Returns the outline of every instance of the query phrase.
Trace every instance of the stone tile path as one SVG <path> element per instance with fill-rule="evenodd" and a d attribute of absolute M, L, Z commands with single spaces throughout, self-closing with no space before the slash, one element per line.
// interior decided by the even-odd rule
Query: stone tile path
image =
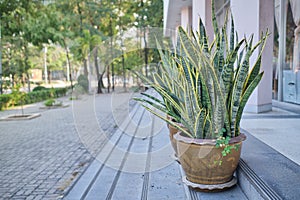
<path fill-rule="evenodd" d="M 198 192 L 187 187 L 182 181 L 183 173 L 181 166 L 173 159 L 174 152 L 171 146 L 167 126 L 163 121 L 152 115 L 137 103 L 122 123 L 118 124 L 118 130 L 111 135 L 100 149 L 93 162 L 70 191 L 65 198 L 67 200 L 75 200 L 80 199 L 93 200 L 95 199 L 100 200 L 104 199 L 109 200 L 132 200 L 145 199 L 161 200 L 165 199 L 180 200 L 189 199 L 194 200 L 205 199 L 210 200 L 221 199 L 231 199 L 242 200 L 247 199 L 238 185 L 224 192 L 214 193 L 210 193 Z M 86 139 L 86 147 L 93 147 L 92 140 Z M 91 122 L 89 127 L 96 130 L 97 124 Z M 88 138 L 94 136 L 90 135 Z"/>
<path fill-rule="evenodd" d="M 100 130 L 90 129 L 89 123 L 93 121 L 97 121 L 102 130 L 112 134 L 116 128 L 113 112 L 118 113 L 118 111 L 129 109 L 125 106 L 119 107 L 127 101 L 129 94 L 104 94 L 96 96 L 86 96 L 79 100 L 71 102 L 66 98 L 63 99 L 65 103 L 71 104 L 66 108 L 62 108 L 46 110 L 40 110 L 41 103 L 26 106 L 25 113 L 34 113 L 39 112 L 43 115 L 35 119 L 22 121 L 0 121 L 0 199 L 61 199 L 94 159 L 94 155 L 105 141 L 100 138 L 88 138 L 89 134 Z M 1 111 L 0 116 L 19 113 L 19 110 Z M 93 110 L 88 114 L 80 112 L 88 107 L 86 103 L 91 103 Z M 89 143 L 85 143 L 86 138 L 90 140 Z M 84 145 L 89 144 L 88 148 Z M 114 117 L 117 118 L 117 113 Z"/>
<path fill-rule="evenodd" d="M 35 119 L 24 121 L 11 122 L 0 121 L 0 199 L 92 199 L 126 199 L 130 200 L 137 199 L 221 199 L 247 199 L 238 185 L 227 191 L 220 193 L 206 193 L 193 191 L 182 183 L 182 169 L 172 156 L 173 152 L 168 136 L 168 131 L 165 123 L 149 114 L 137 104 L 133 104 L 129 99 L 132 95 L 128 93 L 120 93 L 118 94 L 107 94 L 83 96 L 81 100 L 71 102 L 66 99 L 63 101 L 71 105 L 66 108 L 43 110 L 38 109 L 41 104 L 35 104 L 27 107 L 25 113 L 32 113 L 41 112 L 41 116 Z M 15 110 L 0 112 L 0 116 L 19 112 Z"/>

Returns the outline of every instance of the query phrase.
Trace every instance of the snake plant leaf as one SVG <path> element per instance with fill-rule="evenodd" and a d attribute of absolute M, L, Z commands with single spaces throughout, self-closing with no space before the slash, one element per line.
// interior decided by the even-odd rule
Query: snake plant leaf
<path fill-rule="evenodd" d="M 257 75 L 259 74 L 261 65 L 261 59 L 263 50 L 266 44 L 267 36 L 269 35 L 267 30 L 266 35 L 263 35 L 260 41 L 262 41 L 259 44 L 261 43 L 261 46 L 259 54 L 257 59 L 255 63 L 250 72 L 250 75 L 248 76 L 246 88 L 247 88 Z"/>
<path fill-rule="evenodd" d="M 263 40 L 258 41 L 253 48 L 252 45 L 253 38 L 252 36 L 249 44 L 248 49 L 248 50 L 250 54 L 250 56 L 251 56 L 256 49 L 260 46 L 263 41 Z M 241 91 L 245 91 L 246 88 L 248 84 L 248 77 L 250 76 L 247 76 L 247 78 L 244 83 L 243 90 Z M 247 66 L 249 66 L 249 60 L 250 58 L 247 60 Z M 257 67 L 255 70 L 258 70 Z M 246 53 L 246 57 L 247 59 L 247 55 Z M 257 71 L 253 71 L 255 72 Z M 249 71 L 249 68 L 248 69 Z"/>
<path fill-rule="evenodd" d="M 254 34 L 251 34 L 249 41 L 249 42 L 246 40 L 245 39 L 246 43 L 247 50 L 251 51 L 252 47 L 253 40 L 254 38 Z M 260 41 L 259 40 L 259 42 L 260 42 Z"/>
<path fill-rule="evenodd" d="M 176 113 L 171 110 L 170 110 L 163 106 L 149 100 L 142 98 L 135 97 L 134 100 L 140 102 L 143 107 L 146 108 L 153 110 L 154 107 L 155 109 L 160 111 L 160 112 L 164 113 L 168 116 L 171 116 L 173 119 L 180 120 L 180 118 L 177 113 Z"/>
<path fill-rule="evenodd" d="M 235 29 L 233 17 L 232 12 L 231 14 L 231 24 L 230 39 L 230 52 L 232 52 L 234 48 L 234 39 Z"/>
<path fill-rule="evenodd" d="M 201 89 L 201 93 L 198 93 L 202 96 L 201 97 L 203 108 L 205 108 L 211 111 L 212 109 L 212 105 L 209 92 L 206 84 L 203 77 L 202 79 L 199 73 L 199 78 L 198 78 L 201 85 L 200 84 Z"/>
<path fill-rule="evenodd" d="M 220 68 L 218 70 L 219 74 L 221 74 L 223 69 L 224 63 L 224 58 L 225 42 L 225 37 L 227 37 L 226 34 L 226 30 L 224 27 L 222 30 L 222 35 L 220 39 L 220 46 L 218 52 L 218 62 L 217 60 L 218 64 L 216 65 Z"/>
<path fill-rule="evenodd" d="M 146 106 L 147 107 L 150 107 L 145 105 L 148 104 L 146 105 L 149 105 L 163 112 L 164 113 L 169 114 L 168 110 L 163 106 L 156 103 L 152 101 L 142 98 L 134 97 L 136 98 L 132 98 L 136 101 L 140 101 L 139 102 L 143 103 L 142 105 Z M 144 103 L 145 103 L 147 104 L 145 104 Z"/>
<path fill-rule="evenodd" d="M 203 128 L 205 120 L 206 115 L 205 110 L 203 110 L 203 109 L 199 111 L 196 118 L 195 123 L 195 128 L 194 126 L 195 132 L 196 139 L 197 138 L 203 138 Z"/>
<path fill-rule="evenodd" d="M 256 61 L 255 65 L 252 68 L 249 75 L 248 76 L 247 81 L 246 79 L 246 84 L 245 89 L 249 87 L 249 86 L 257 75 L 259 74 L 261 65 L 261 54 Z"/>
<path fill-rule="evenodd" d="M 157 75 L 156 73 L 153 77 L 153 82 L 155 85 L 159 85 L 161 87 L 165 90 L 165 89 L 169 88 L 166 84 L 166 83 L 162 78 L 162 77 Z"/>
<path fill-rule="evenodd" d="M 242 65 L 241 62 L 242 64 L 242 60 L 244 56 L 245 51 L 245 47 L 244 49 L 242 49 L 237 58 L 236 69 L 236 71 L 238 71 L 240 66 Z"/>
<path fill-rule="evenodd" d="M 154 90 L 160 94 L 165 104 L 165 108 L 166 107 L 174 112 L 179 115 L 180 111 L 178 111 L 178 106 L 177 109 L 174 105 L 174 102 L 170 102 L 169 98 L 172 98 L 177 104 L 175 105 L 179 106 L 183 106 L 182 105 L 180 101 L 177 97 L 177 95 L 174 95 L 172 90 L 169 88 L 165 88 L 164 85 L 155 83 L 157 84 L 152 84 L 150 85 Z M 166 98 L 164 91 L 169 91 L 168 95 Z M 160 82 L 158 81 L 160 77 L 157 79 L 154 78 L 155 82 Z"/>
<path fill-rule="evenodd" d="M 237 58 L 237 55 L 242 45 L 245 41 L 245 39 L 241 39 L 243 40 L 239 41 L 232 51 L 230 53 L 228 57 L 227 58 L 226 63 L 230 63 L 228 64 L 233 65 Z"/>
<path fill-rule="evenodd" d="M 214 118 L 212 122 L 215 130 L 211 133 L 213 134 L 212 136 L 214 139 L 215 135 L 214 134 L 218 133 L 223 127 L 225 118 L 224 115 L 226 111 L 226 106 L 225 109 L 223 104 L 222 106 L 222 102 L 221 98 L 223 97 L 218 96 L 217 99 L 216 105 L 215 107 L 213 116 Z"/>
<path fill-rule="evenodd" d="M 219 66 L 220 55 L 221 41 L 222 35 L 221 37 L 219 33 L 218 35 L 215 36 L 216 43 L 215 44 L 215 50 L 213 54 L 213 59 L 214 65 L 216 68 L 216 72 L 219 72 L 220 67 Z"/>
<path fill-rule="evenodd" d="M 165 52 L 162 51 L 161 46 L 158 41 L 157 43 L 157 47 L 161 60 L 162 66 L 169 66 L 168 68 L 164 67 L 161 67 L 160 71 L 161 70 L 169 72 L 167 73 L 170 74 L 175 72 L 177 71 L 173 70 L 169 69 L 169 67 L 173 68 L 175 64 L 173 57 L 170 52 L 165 51 Z"/>
<path fill-rule="evenodd" d="M 162 65 L 167 66 L 171 65 L 170 64 L 170 56 L 168 56 L 164 53 L 162 51 L 158 46 L 158 50 L 162 63 Z M 158 43 L 157 45 L 159 45 Z"/>
<path fill-rule="evenodd" d="M 205 119 L 203 123 L 203 138 L 214 138 L 211 135 L 211 134 L 213 131 L 213 130 L 210 117 L 209 117 L 210 115 L 209 110 L 206 115 Z"/>
<path fill-rule="evenodd" d="M 187 116 L 188 118 L 186 119 L 190 120 L 194 120 L 195 118 L 196 113 L 194 111 L 193 102 L 193 98 L 190 93 L 191 93 L 191 91 L 187 89 L 184 92 L 184 97 L 186 110 L 188 115 Z"/>
<path fill-rule="evenodd" d="M 147 106 L 142 104 L 142 105 L 146 110 L 163 120 L 170 124 L 190 137 L 193 138 L 193 135 L 188 131 L 177 123 L 173 122 L 172 120 L 168 118 L 164 115 L 162 115 L 151 108 Z"/>
<path fill-rule="evenodd" d="M 172 78 L 170 78 L 175 76 L 166 72 L 165 72 L 163 73 L 159 76 L 158 74 L 154 74 L 153 77 L 154 78 L 156 79 L 154 80 L 160 81 L 158 82 L 162 85 L 164 85 L 164 88 L 167 89 L 167 88 L 171 90 L 173 93 L 174 89 L 174 83 Z"/>
<path fill-rule="evenodd" d="M 177 33 L 176 48 L 175 47 L 176 52 L 175 50 L 176 55 L 186 56 L 184 54 L 184 53 L 181 41 L 181 32 L 178 31 Z"/>
<path fill-rule="evenodd" d="M 247 50 L 243 63 L 238 68 L 237 74 L 235 79 L 234 82 L 231 100 L 231 124 L 231 128 L 232 132 L 234 128 L 234 123 L 236 119 L 237 112 L 239 107 L 240 101 L 243 91 L 244 85 L 246 81 L 249 69 L 249 64 L 250 56 L 252 55 L 251 48 L 250 50 L 248 49 L 252 47 L 248 47 L 251 45 L 246 45 L 246 50 Z M 253 39 L 250 39 L 250 44 L 252 43 L 251 40 Z"/>
<path fill-rule="evenodd" d="M 235 31 L 235 34 L 236 42 L 237 44 L 239 40 L 237 31 Z"/>
<path fill-rule="evenodd" d="M 208 44 L 206 30 L 203 23 L 201 19 L 199 21 L 199 28 L 200 38 L 199 42 L 200 40 L 200 45 L 203 46 L 203 50 L 204 52 L 208 52 Z"/>
<path fill-rule="evenodd" d="M 141 95 L 145 96 L 150 99 L 157 103 L 158 104 L 162 106 L 165 106 L 165 103 L 159 99 L 153 96 L 146 93 L 141 93 Z"/>
<path fill-rule="evenodd" d="M 227 25 L 229 20 L 228 19 L 229 14 L 229 10 L 228 8 L 225 12 L 224 25 L 223 23 L 222 29 L 228 30 L 227 29 Z"/>
<path fill-rule="evenodd" d="M 225 98 L 227 99 L 230 92 L 230 90 L 232 86 L 234 71 L 233 67 L 235 66 L 231 65 L 228 63 L 229 64 L 225 64 L 225 65 L 222 72 L 221 76 L 222 82 L 223 80 L 224 89 L 224 93 L 226 96 Z"/>
<path fill-rule="evenodd" d="M 199 96 L 197 92 L 197 85 L 196 87 L 197 81 L 196 83 L 197 79 L 196 76 L 200 74 L 195 75 L 195 69 L 194 67 L 190 65 L 186 59 L 183 59 L 182 65 L 181 66 L 183 69 L 187 83 L 188 83 L 188 87 L 187 89 L 189 93 L 193 93 L 189 95 L 193 95 L 193 98 L 190 98 L 192 102 L 191 102 L 193 106 L 191 107 L 194 109 L 198 109 L 196 108 L 200 107 L 199 102 Z"/>
<path fill-rule="evenodd" d="M 237 75 L 235 80 L 232 94 L 231 109 L 231 129 L 233 132 L 234 128 L 234 124 L 236 120 L 238 109 L 240 105 L 241 101 L 241 98 L 243 94 L 246 89 L 248 77 L 249 67 L 250 58 L 253 53 L 259 46 L 262 42 L 262 40 L 260 40 L 253 48 L 252 45 L 253 39 L 253 35 L 249 38 L 249 42 L 246 41 L 246 54 L 244 60 L 242 64 L 238 69 Z"/>
<path fill-rule="evenodd" d="M 194 96 L 196 96 L 195 92 L 196 92 L 197 88 L 196 90 L 196 84 L 195 80 L 196 82 L 195 76 L 193 72 L 194 70 L 192 66 L 188 63 L 186 59 L 182 59 L 181 66 L 183 69 L 183 73 L 184 71 L 185 76 L 189 89 L 189 90 L 194 92 Z"/>
<path fill-rule="evenodd" d="M 228 12 L 226 16 L 225 24 L 219 29 L 217 22 L 215 13 L 214 0 L 212 2 L 212 22 L 215 34 L 212 42 L 208 41 L 205 28 L 203 22 L 199 20 L 199 31 L 189 33 L 180 27 L 178 30 L 177 41 L 177 47 L 174 52 L 168 52 L 161 49 L 158 45 L 162 66 L 160 72 L 151 76 L 150 78 L 141 76 L 143 80 L 156 91 L 160 98 L 151 95 L 143 95 L 144 100 L 140 100 L 141 104 L 149 111 L 193 138 L 216 138 L 219 131 L 225 129 L 224 135 L 233 137 L 239 135 L 239 130 L 240 122 L 243 110 L 251 94 L 261 80 L 263 73 L 259 73 L 260 70 L 262 50 L 259 50 L 259 55 L 249 74 L 250 66 L 250 58 L 259 45 L 263 49 L 265 42 L 262 38 L 253 48 L 253 35 L 248 39 L 245 38 L 239 41 L 232 15 L 230 31 L 227 36 L 227 26 Z M 167 114 L 181 124 L 181 126 L 167 118 Z"/>
<path fill-rule="evenodd" d="M 197 102 L 199 107 L 202 108 L 204 107 L 202 95 L 202 87 L 201 80 L 199 72 L 196 72 L 195 76 L 196 84 L 195 88 L 196 88 L 195 94 L 197 94 L 196 99 Z"/>
<path fill-rule="evenodd" d="M 226 98 L 228 98 L 230 91 L 232 87 L 233 78 L 234 72 L 234 63 L 237 59 L 238 51 L 239 51 L 241 46 L 244 42 L 244 39 L 243 39 L 236 45 L 233 51 L 232 50 L 229 56 L 228 56 L 221 74 L 221 77 L 223 81 L 225 91 L 224 93 L 226 94 Z"/>
<path fill-rule="evenodd" d="M 147 77 L 142 74 L 135 71 L 132 71 L 132 73 L 133 73 L 142 80 L 145 84 L 150 84 L 148 85 L 153 84 L 153 81 L 151 80 Z"/>
<path fill-rule="evenodd" d="M 207 82 L 213 81 L 214 85 L 214 91 L 210 91 L 211 88 L 208 87 L 209 93 L 215 93 L 215 95 L 219 98 L 215 99 L 217 105 L 213 106 L 213 110 L 215 108 L 217 108 L 217 111 L 213 111 L 212 115 L 213 114 L 215 113 L 220 114 L 221 112 L 224 117 L 224 120 L 225 126 L 227 130 L 230 130 L 229 116 L 227 111 L 226 109 L 225 98 L 223 94 L 222 88 L 224 88 L 224 86 L 221 86 L 222 82 L 223 81 L 220 82 L 216 72 L 215 68 L 212 64 L 208 64 L 211 62 L 203 55 L 200 55 L 202 58 L 203 66 L 207 66 L 204 68 L 209 71 L 210 77 L 205 77 L 207 78 L 203 80 L 209 81 Z M 202 70 L 199 71 L 203 71 L 203 67 Z"/>
<path fill-rule="evenodd" d="M 163 89 L 163 88 L 156 85 L 151 86 L 163 97 L 161 98 L 165 98 L 168 102 L 170 102 L 174 108 L 180 111 L 182 109 L 180 105 L 179 99 L 174 95 L 169 93 Z"/>
<path fill-rule="evenodd" d="M 197 55 L 197 52 L 195 48 L 193 43 L 189 37 L 189 35 L 187 31 L 186 31 L 181 27 L 179 27 L 178 30 L 178 38 L 180 39 L 181 47 L 183 50 L 184 54 L 180 56 L 186 57 L 187 56 L 193 55 Z M 190 54 L 188 55 L 185 54 Z"/>
<path fill-rule="evenodd" d="M 238 135 L 239 134 L 239 130 L 241 118 L 244 108 L 249 98 L 254 90 L 257 86 L 261 80 L 264 73 L 265 72 L 261 72 L 261 73 L 257 75 L 247 88 L 242 97 L 241 100 L 236 116 L 236 118 L 234 122 L 234 130 L 231 136 L 232 137 L 234 137 Z"/>
<path fill-rule="evenodd" d="M 215 12 L 215 4 L 214 0 L 212 0 L 212 20 L 214 32 L 215 35 L 218 35 L 219 31 L 218 29 L 218 25 Z"/>
<path fill-rule="evenodd" d="M 198 39 L 198 35 L 197 32 L 193 31 L 191 31 L 190 34 L 193 40 L 195 41 L 199 41 Z M 199 45 L 199 42 L 198 43 Z"/>

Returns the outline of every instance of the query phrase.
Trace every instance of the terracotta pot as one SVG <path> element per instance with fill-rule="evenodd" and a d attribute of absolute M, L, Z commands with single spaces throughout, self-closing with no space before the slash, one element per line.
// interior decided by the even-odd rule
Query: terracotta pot
<path fill-rule="evenodd" d="M 173 126 L 169 124 L 168 125 L 169 131 L 169 135 L 171 143 L 172 146 L 175 152 L 175 156 L 177 157 L 177 144 L 175 138 L 174 140 L 174 136 L 178 131 L 179 133 L 179 130 Z"/>
<path fill-rule="evenodd" d="M 171 144 L 173 148 L 175 153 L 175 157 L 177 158 L 177 144 L 175 138 L 174 140 L 174 135 L 178 132 L 180 131 L 175 127 L 169 124 L 167 124 L 169 131 L 169 136 L 171 143 Z M 172 119 L 172 117 L 168 116 L 167 115 L 167 119 Z M 173 120 L 171 120 L 175 122 L 173 123 L 177 123 Z"/>
<path fill-rule="evenodd" d="M 239 150 L 232 149 L 231 153 L 224 157 L 223 158 L 221 153 L 224 148 L 217 148 L 215 145 L 215 140 L 207 139 L 194 139 L 183 136 L 183 132 L 178 132 L 174 137 L 177 143 L 178 157 L 182 167 L 185 172 L 187 180 L 193 183 L 197 184 L 212 185 L 223 184 L 231 181 L 233 177 L 233 174 L 237 167 L 239 161 L 241 150 L 242 145 L 242 141 L 246 139 L 246 135 L 241 134 L 237 137 L 230 139 L 230 145 L 239 145 Z M 220 160 L 222 160 L 222 164 L 218 165 Z"/>

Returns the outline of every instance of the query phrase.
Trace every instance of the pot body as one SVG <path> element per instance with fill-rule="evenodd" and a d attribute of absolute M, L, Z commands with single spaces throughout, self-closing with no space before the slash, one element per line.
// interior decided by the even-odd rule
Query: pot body
<path fill-rule="evenodd" d="M 177 151 L 177 143 L 174 137 L 174 135 L 178 132 L 180 131 L 175 127 L 170 124 L 167 124 L 169 131 L 169 136 L 171 143 L 171 144 L 173 148 L 175 153 L 175 157 L 177 157 L 178 152 Z M 181 126 L 180 124 L 175 122 L 175 120 L 172 120 L 172 121 L 180 126 Z M 167 115 L 167 119 L 172 119 L 172 117 L 168 116 Z"/>
<path fill-rule="evenodd" d="M 232 180 L 233 174 L 237 168 L 240 157 L 242 142 L 246 138 L 244 134 L 232 139 L 230 142 L 230 145 L 238 145 L 238 150 L 232 149 L 230 153 L 224 157 L 222 155 L 222 151 L 224 148 L 219 147 L 218 149 L 215 145 L 215 140 L 197 139 L 193 139 L 182 136 L 182 132 L 178 132 L 174 137 L 177 143 L 178 157 L 186 176 L 189 181 L 197 184 L 214 185 L 226 183 Z"/>
<path fill-rule="evenodd" d="M 168 125 L 169 131 L 169 135 L 171 143 L 172 146 L 175 152 L 175 154 L 176 158 L 178 154 L 177 149 L 177 143 L 174 137 L 174 136 L 178 131 L 179 133 L 179 130 L 173 126 L 169 124 Z"/>

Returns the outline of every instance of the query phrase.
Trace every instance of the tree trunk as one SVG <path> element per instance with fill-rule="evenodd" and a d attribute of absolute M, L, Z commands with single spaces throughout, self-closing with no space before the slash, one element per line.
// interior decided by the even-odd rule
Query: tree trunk
<path fill-rule="evenodd" d="M 102 80 L 103 79 L 99 80 L 101 79 L 98 79 L 97 92 L 98 94 L 103 93 L 102 90 L 101 86 Z"/>
<path fill-rule="evenodd" d="M 30 80 L 30 76 L 27 70 L 26 74 L 27 78 L 27 82 L 28 92 L 32 91 L 31 90 Z"/>
<path fill-rule="evenodd" d="M 25 71 L 27 78 L 27 82 L 28 86 L 27 84 L 28 88 L 28 92 L 30 92 L 31 88 L 30 87 L 30 78 L 28 70 L 29 70 L 28 57 L 28 49 L 26 44 L 25 47 L 25 70 L 27 71 Z"/>
<path fill-rule="evenodd" d="M 98 53 L 98 49 L 96 46 L 94 53 L 94 60 L 96 72 L 98 83 L 97 88 L 97 92 L 98 94 L 102 93 L 101 87 L 100 76 L 99 71 L 98 58 L 97 60 Z"/>
<path fill-rule="evenodd" d="M 107 80 L 108 84 L 107 89 L 108 93 L 110 93 L 110 85 L 111 87 L 110 82 L 110 78 L 109 67 L 109 63 L 107 66 Z"/>
<path fill-rule="evenodd" d="M 103 81 L 103 79 L 104 73 L 100 74 L 100 82 L 101 88 L 105 88 Z"/>
<path fill-rule="evenodd" d="M 72 75 L 72 71 L 71 64 L 70 60 L 69 53 L 66 42 L 67 41 L 63 40 L 64 47 L 66 52 L 67 61 L 69 66 L 69 74 L 66 75 L 69 76 L 70 81 L 71 85 L 71 90 L 73 93 L 73 88 Z"/>
<path fill-rule="evenodd" d="M 84 68 L 84 74 L 87 78 L 88 77 L 88 73 L 87 64 L 87 59 L 85 59 L 83 60 Z"/>
<path fill-rule="evenodd" d="M 50 85 L 51 81 L 51 71 L 49 70 L 47 71 L 48 75 L 48 82 Z"/>

